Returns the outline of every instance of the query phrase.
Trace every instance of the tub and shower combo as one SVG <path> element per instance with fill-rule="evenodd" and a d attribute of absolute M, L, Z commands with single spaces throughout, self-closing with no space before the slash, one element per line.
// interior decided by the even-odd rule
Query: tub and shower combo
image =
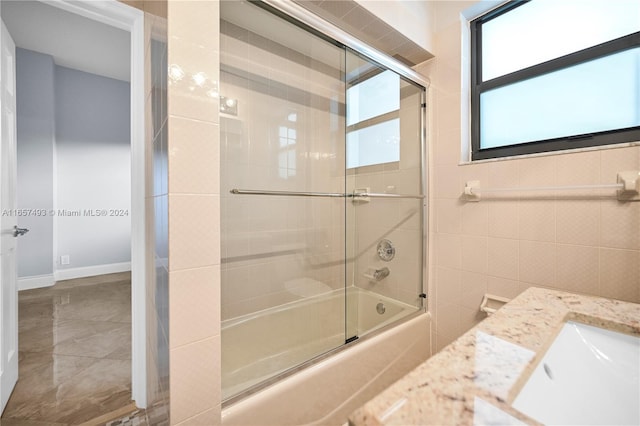
<path fill-rule="evenodd" d="M 425 104 L 427 83 L 411 70 L 373 50 L 291 2 L 263 2 L 221 1 L 220 78 L 221 181 L 222 299 L 222 391 L 224 424 L 313 424 L 340 423 L 353 410 L 428 357 L 430 350 L 430 318 L 426 308 L 426 235 Z"/>

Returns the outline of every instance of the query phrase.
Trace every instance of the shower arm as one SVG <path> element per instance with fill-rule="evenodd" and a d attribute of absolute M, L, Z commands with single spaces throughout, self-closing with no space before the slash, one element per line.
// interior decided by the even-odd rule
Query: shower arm
<path fill-rule="evenodd" d="M 235 188 L 230 190 L 230 193 L 236 195 L 255 195 L 278 196 L 318 197 L 345 198 L 358 198 L 362 197 L 379 198 L 398 198 L 425 199 L 424 195 L 393 194 L 383 193 L 358 192 L 348 193 L 335 193 L 313 192 L 280 191 L 260 190 L 237 189 Z"/>

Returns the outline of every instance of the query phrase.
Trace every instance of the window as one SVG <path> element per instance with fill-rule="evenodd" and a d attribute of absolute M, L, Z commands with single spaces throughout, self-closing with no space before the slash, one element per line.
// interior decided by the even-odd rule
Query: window
<path fill-rule="evenodd" d="M 399 161 L 400 157 L 400 120 L 399 116 L 400 102 L 400 77 L 391 71 L 383 71 L 358 83 L 347 89 L 346 97 L 347 105 L 346 118 L 347 168 L 352 168 Z"/>
<path fill-rule="evenodd" d="M 293 112 L 288 118 L 289 123 L 286 125 L 279 126 L 278 164 L 278 173 L 280 178 L 287 179 L 296 176 L 297 167 L 296 162 L 296 156 L 297 132 L 294 126 L 298 116 Z"/>
<path fill-rule="evenodd" d="M 635 141 L 640 140 L 640 0 L 582 0 L 578 1 L 532 0 L 528 1 L 513 1 L 471 22 L 471 143 L 473 160 L 492 158 Z"/>

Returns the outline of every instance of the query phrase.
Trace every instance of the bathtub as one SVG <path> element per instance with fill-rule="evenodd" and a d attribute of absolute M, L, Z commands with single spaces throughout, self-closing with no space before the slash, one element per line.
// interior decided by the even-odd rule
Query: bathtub
<path fill-rule="evenodd" d="M 343 424 L 351 412 L 412 369 L 430 355 L 430 315 L 411 306 L 363 289 L 352 287 L 347 290 L 347 298 L 352 315 L 346 319 L 350 334 L 357 334 L 360 338 L 344 346 L 345 326 L 344 289 L 227 321 L 222 323 L 222 364 L 223 398 L 234 394 L 239 390 L 270 380 L 272 383 L 235 402 L 233 398 L 223 406 L 222 424 L 229 425 Z M 302 363 L 292 373 L 290 366 Z M 273 333 L 286 327 L 287 333 Z M 327 348 L 338 348 L 325 355 Z M 322 321 L 309 320 L 322 317 Z M 380 303 L 385 309 L 377 309 Z M 304 362 L 315 357 L 312 362 Z"/>

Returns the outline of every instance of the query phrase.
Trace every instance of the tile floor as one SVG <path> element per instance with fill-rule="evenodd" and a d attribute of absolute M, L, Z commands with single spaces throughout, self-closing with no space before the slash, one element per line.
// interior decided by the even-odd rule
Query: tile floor
<path fill-rule="evenodd" d="M 19 380 L 1 418 L 1 426 L 58 426 L 82 423 L 131 404 L 131 286 L 130 273 L 119 273 L 57 282 L 53 287 L 23 291 L 19 292 Z"/>

